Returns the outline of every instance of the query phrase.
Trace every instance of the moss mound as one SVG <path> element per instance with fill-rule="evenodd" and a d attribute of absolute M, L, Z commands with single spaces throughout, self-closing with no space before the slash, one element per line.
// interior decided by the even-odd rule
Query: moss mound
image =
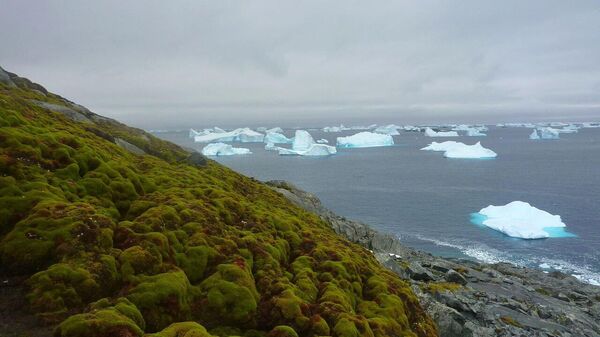
<path fill-rule="evenodd" d="M 60 113 L 33 103 L 67 104 L 65 100 L 53 94 L 0 85 L 0 274 L 26 276 L 31 310 L 48 324 L 56 325 L 55 336 L 187 336 L 433 336 L 437 335 L 434 325 L 424 312 L 407 284 L 380 266 L 370 252 L 339 237 L 317 216 L 294 206 L 282 196 L 256 181 L 238 174 L 212 161 L 201 167 L 184 160 L 188 154 L 179 147 L 113 121 L 88 114 L 86 121 L 75 121 Z M 116 144 L 115 138 L 123 139 L 143 150 L 146 154 L 131 153 Z"/>

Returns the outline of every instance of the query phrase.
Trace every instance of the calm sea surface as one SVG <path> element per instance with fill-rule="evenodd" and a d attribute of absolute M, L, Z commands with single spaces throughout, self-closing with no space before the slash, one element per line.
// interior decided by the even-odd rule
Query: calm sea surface
<path fill-rule="evenodd" d="M 250 148 L 254 154 L 243 156 L 217 157 L 217 161 L 243 174 L 262 180 L 281 179 L 291 181 L 299 187 L 317 195 L 328 208 L 341 215 L 368 223 L 380 230 L 396 235 L 408 245 L 437 255 L 477 259 L 489 262 L 507 261 L 526 266 L 561 270 L 575 275 L 588 282 L 600 284 L 600 129 L 581 129 L 577 134 L 561 134 L 561 140 L 532 141 L 527 138 L 532 129 L 491 127 L 487 137 L 429 138 L 420 133 L 402 132 L 400 136 L 394 136 L 395 146 L 389 147 L 357 149 L 338 149 L 338 155 L 322 158 L 278 156 L 276 152 L 264 151 L 264 144 L 237 143 L 233 146 Z M 526 240 L 511 238 L 493 230 L 470 224 L 470 214 L 490 205 L 503 205 L 515 200 L 525 201 L 536 207 L 561 216 L 569 231 L 578 236 L 573 238 L 554 238 L 538 240 Z M 454 140 L 472 144 L 478 141 L 499 154 L 495 160 L 445 159 L 440 152 L 418 151 L 430 141 Z M 186 131 L 161 132 L 155 135 L 199 151 L 206 144 L 194 144 Z M 336 137 L 358 132 L 327 133 L 308 129 L 315 139 L 325 138 L 333 145 Z M 285 130 L 286 136 L 293 136 L 293 130 Z"/>

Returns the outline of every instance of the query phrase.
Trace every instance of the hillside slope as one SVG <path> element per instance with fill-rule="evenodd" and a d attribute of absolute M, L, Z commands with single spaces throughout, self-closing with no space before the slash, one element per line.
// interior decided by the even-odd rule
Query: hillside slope
<path fill-rule="evenodd" d="M 319 217 L 292 204 L 283 196 L 260 183 L 143 132 L 98 115 L 47 91 L 42 86 L 0 70 L 0 275 L 13 290 L 26 292 L 26 307 L 57 336 L 211 336 L 436 336 L 436 330 L 407 283 L 380 265 L 369 251 L 340 237 Z M 24 312 L 6 310 L 0 317 L 3 336 L 43 335 L 46 330 L 27 325 Z M 7 307 L 7 292 L 1 291 L 0 300 Z"/>

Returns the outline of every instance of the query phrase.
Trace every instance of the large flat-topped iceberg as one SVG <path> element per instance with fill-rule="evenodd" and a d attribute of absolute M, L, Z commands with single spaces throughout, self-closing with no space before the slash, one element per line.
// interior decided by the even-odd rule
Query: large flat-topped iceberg
<path fill-rule="evenodd" d="M 391 135 L 368 132 L 361 132 L 350 136 L 337 138 L 337 146 L 347 148 L 358 148 L 373 147 L 390 146 L 395 144 Z"/>
<path fill-rule="evenodd" d="M 463 143 L 454 141 L 446 141 L 441 143 L 433 142 L 420 150 L 437 151 L 444 152 L 444 157 L 448 158 L 465 159 L 479 159 L 494 158 L 498 155 L 493 151 L 484 147 L 478 142 L 472 145 L 467 145 Z"/>
<path fill-rule="evenodd" d="M 291 149 L 279 147 L 277 149 L 280 155 L 288 155 L 311 156 L 325 156 L 332 155 L 338 153 L 335 147 L 323 144 L 319 144 L 315 142 L 312 136 L 307 131 L 303 130 L 296 130 Z M 271 143 L 266 145 L 271 145 L 271 150 L 274 149 Z"/>
<path fill-rule="evenodd" d="M 216 132 L 211 132 L 206 134 L 198 135 L 194 136 L 194 141 L 197 142 L 205 143 L 218 141 L 219 142 L 263 142 L 264 138 L 263 134 L 252 130 L 248 128 L 239 128 L 232 131 L 226 132 L 220 129 L 220 131 Z"/>
<path fill-rule="evenodd" d="M 573 237 L 573 234 L 565 231 L 566 226 L 559 215 L 554 215 L 542 210 L 536 208 L 525 202 L 519 201 L 515 201 L 503 206 L 495 206 L 491 205 L 480 210 L 479 212 L 472 215 L 471 221 L 477 224 L 484 225 L 512 237 L 527 239 L 537 239 L 553 237 Z"/>
<path fill-rule="evenodd" d="M 425 135 L 429 137 L 457 137 L 459 136 L 457 132 L 455 131 L 450 131 L 442 132 L 444 131 L 437 132 L 432 129 L 428 127 L 425 131 Z"/>
<path fill-rule="evenodd" d="M 251 154 L 250 150 L 246 148 L 235 148 L 228 144 L 222 143 L 212 143 L 205 146 L 202 150 L 202 154 L 208 156 L 221 156 L 238 155 Z"/>

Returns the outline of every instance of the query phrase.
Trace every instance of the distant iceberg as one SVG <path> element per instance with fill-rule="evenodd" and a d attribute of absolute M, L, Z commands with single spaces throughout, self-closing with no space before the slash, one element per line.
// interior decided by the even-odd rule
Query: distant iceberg
<path fill-rule="evenodd" d="M 273 143 L 267 143 L 265 146 L 265 150 L 268 151 L 277 151 L 281 148 L 277 146 Z"/>
<path fill-rule="evenodd" d="M 341 126 L 328 126 L 323 128 L 322 131 L 324 132 L 328 132 L 333 133 L 352 130 L 368 130 L 376 128 L 378 126 L 375 124 L 370 125 L 366 126 L 362 125 L 347 127 L 342 124 L 339 125 Z"/>
<path fill-rule="evenodd" d="M 283 129 L 280 127 L 275 127 L 273 128 L 267 129 L 263 132 L 268 133 L 281 133 L 281 134 L 283 133 Z"/>
<path fill-rule="evenodd" d="M 266 143 L 281 144 L 291 144 L 293 141 L 293 139 L 290 139 L 281 133 L 269 131 L 264 138 L 264 142 Z"/>
<path fill-rule="evenodd" d="M 452 129 L 454 131 L 464 131 L 466 136 L 474 137 L 478 137 L 485 136 L 487 135 L 482 132 L 488 130 L 488 128 L 484 126 L 473 126 L 462 124 L 457 126 Z"/>
<path fill-rule="evenodd" d="M 322 130 L 323 132 L 334 133 L 340 132 L 348 129 L 342 124 L 343 125 L 337 126 L 324 127 Z"/>
<path fill-rule="evenodd" d="M 437 132 L 432 129 L 428 127 L 425 131 L 425 135 L 429 137 L 457 137 L 459 136 L 457 132 L 455 131 Z"/>
<path fill-rule="evenodd" d="M 537 130 L 535 128 L 529 136 L 529 139 L 534 140 L 539 140 L 540 138 L 540 137 Z"/>
<path fill-rule="evenodd" d="M 218 141 L 219 142 L 263 142 L 264 138 L 263 134 L 252 130 L 248 128 L 239 128 L 229 132 L 225 132 L 224 130 L 215 127 L 213 131 L 208 133 L 194 136 L 194 142 L 206 143 Z"/>
<path fill-rule="evenodd" d="M 384 126 L 380 126 L 374 129 L 373 132 L 383 134 L 392 135 L 390 136 L 400 135 L 399 131 L 397 131 L 403 127 L 395 125 L 393 124 L 392 124 Z"/>
<path fill-rule="evenodd" d="M 571 124 L 569 125 L 557 130 L 560 133 L 577 133 L 579 128 L 575 125 Z"/>
<path fill-rule="evenodd" d="M 446 141 L 441 143 L 433 142 L 428 146 L 421 149 L 421 150 L 436 151 L 443 151 L 446 158 L 465 159 L 477 159 L 494 158 L 498 155 L 493 151 L 484 147 L 478 142 L 473 145 L 467 145 L 460 142 L 450 141 Z"/>
<path fill-rule="evenodd" d="M 535 129 L 533 131 L 531 135 L 530 133 L 529 139 L 535 140 L 542 139 L 559 139 L 559 131 L 556 129 L 549 127 L 541 127 L 543 128 Z"/>
<path fill-rule="evenodd" d="M 335 147 L 323 144 L 319 144 L 315 142 L 311 135 L 307 131 L 303 130 L 296 130 L 294 138 L 291 149 L 279 147 L 277 149 L 280 155 L 288 155 L 311 156 L 325 156 L 332 155 L 338 153 Z"/>
<path fill-rule="evenodd" d="M 525 202 L 519 201 L 515 201 L 503 206 L 495 206 L 491 205 L 480 210 L 479 212 L 472 215 L 471 221 L 477 224 L 484 225 L 512 237 L 527 239 L 537 239 L 553 237 L 573 237 L 573 234 L 565 231 L 566 226 L 559 215 L 553 215 L 545 211 L 536 208 Z"/>
<path fill-rule="evenodd" d="M 476 137 L 487 136 L 486 134 L 482 133 L 480 129 L 475 128 L 471 128 L 467 130 L 466 135 L 467 136 L 472 137 Z"/>
<path fill-rule="evenodd" d="M 320 139 L 316 141 L 317 143 L 322 144 L 327 144 L 329 143 L 327 139 Z"/>
<path fill-rule="evenodd" d="M 421 130 L 421 128 L 417 126 L 408 125 L 406 125 L 401 128 L 405 131 L 412 132 L 420 132 Z"/>
<path fill-rule="evenodd" d="M 208 156 L 221 156 L 238 155 L 251 154 L 250 150 L 246 148 L 235 148 L 228 144 L 222 143 L 212 143 L 205 146 L 202 150 L 202 154 Z"/>
<path fill-rule="evenodd" d="M 368 132 L 361 132 L 350 136 L 337 138 L 337 146 L 347 148 L 360 148 L 371 147 L 390 146 L 395 144 L 391 135 Z"/>

